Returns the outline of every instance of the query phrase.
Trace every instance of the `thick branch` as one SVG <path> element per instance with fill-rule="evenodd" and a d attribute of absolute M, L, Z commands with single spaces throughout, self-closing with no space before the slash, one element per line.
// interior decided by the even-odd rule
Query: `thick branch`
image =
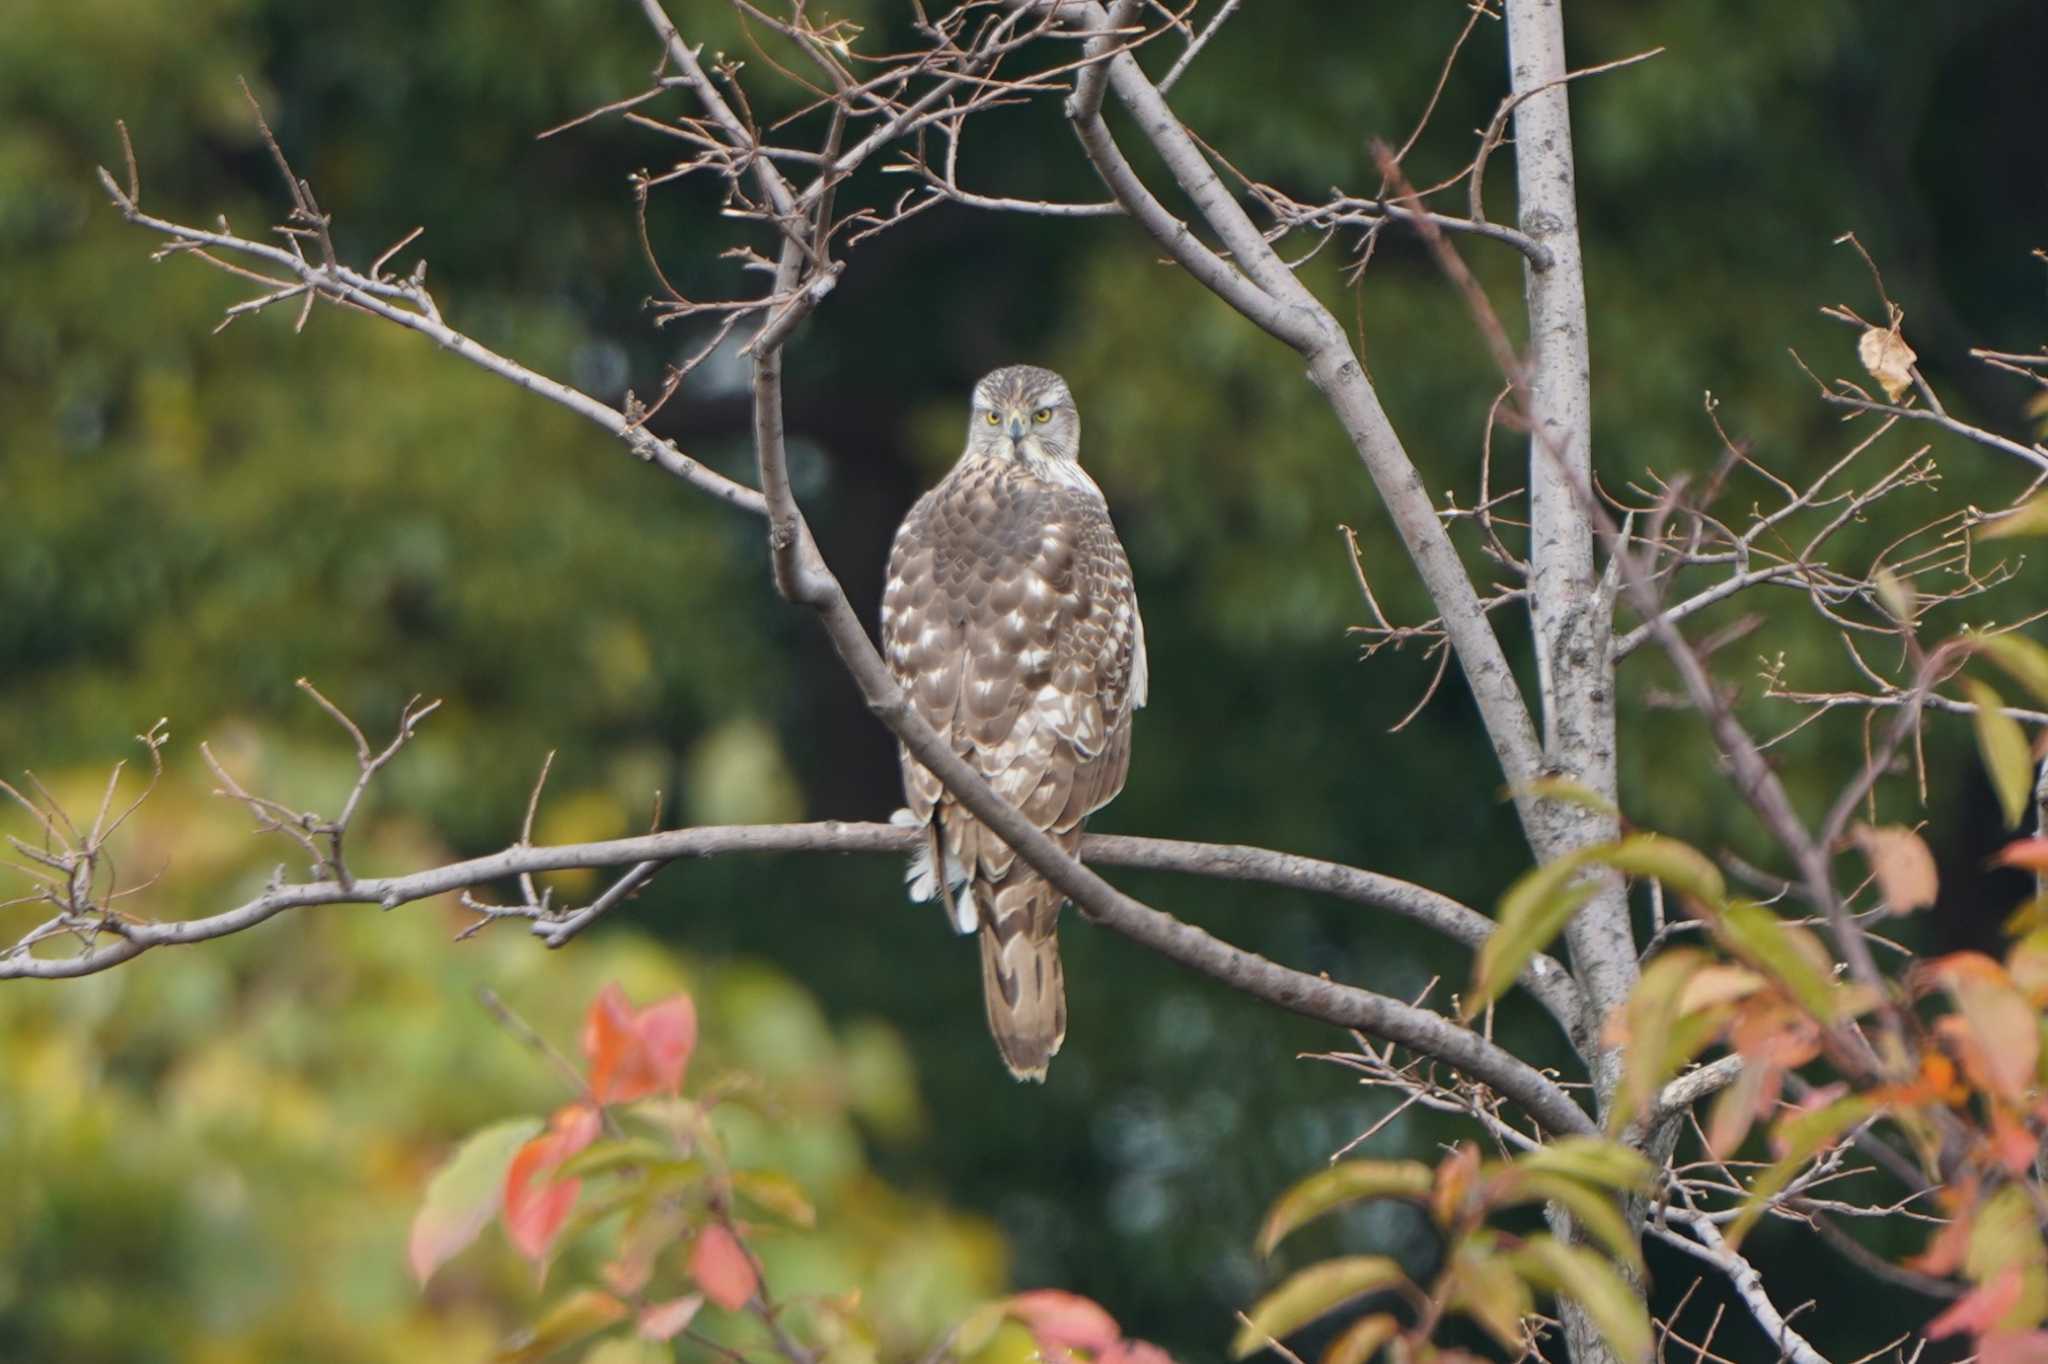
<path fill-rule="evenodd" d="M 1133 57 L 1124 51 L 1109 60 L 1109 86 L 1232 258 L 1227 263 L 1162 206 L 1132 170 L 1103 119 L 1069 107 L 1082 148 L 1114 197 L 1164 250 L 1233 308 L 1299 352 L 1309 364 L 1311 379 L 1323 390 L 1377 488 L 1445 624 L 1483 718 L 1497 757 L 1528 828 L 1535 798 L 1524 794 L 1540 772 L 1541 760 L 1532 721 L 1501 647 L 1462 563 L 1339 323 L 1294 275 L 1221 180 L 1195 140 Z M 1059 12 L 1078 27 L 1101 35 L 1110 23 L 1100 4 L 1062 5 Z"/>
<path fill-rule="evenodd" d="M 1543 712 L 1544 759 L 1547 769 L 1571 777 L 1609 802 L 1606 811 L 1588 804 L 1544 803 L 1535 810 L 1537 848 L 1552 856 L 1617 837 L 1616 723 L 1611 595 L 1601 590 L 1594 559 L 1595 535 L 1584 500 L 1591 487 L 1591 411 L 1588 327 L 1578 226 L 1561 5 L 1555 0 L 1508 0 L 1505 12 L 1510 59 L 1520 228 L 1550 253 L 1549 266 L 1524 265 L 1529 337 L 1525 366 L 1529 427 L 1530 603 Z M 1573 963 L 1597 1022 L 1625 999 L 1637 973 L 1625 888 L 1618 876 L 1607 875 L 1597 895 L 1565 925 Z M 1595 1068 L 1603 1098 L 1613 1077 L 1611 1067 Z"/>

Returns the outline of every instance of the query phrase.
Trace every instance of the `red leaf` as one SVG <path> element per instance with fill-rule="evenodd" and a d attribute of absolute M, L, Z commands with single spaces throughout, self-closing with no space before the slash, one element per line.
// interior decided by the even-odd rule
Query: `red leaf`
<path fill-rule="evenodd" d="M 2008 844 L 1992 859 L 1993 865 L 2033 870 L 2039 872 L 2048 871 L 2048 836 L 2037 836 L 2018 840 Z"/>
<path fill-rule="evenodd" d="M 1100 1352 L 1116 1343 L 1121 1334 L 1119 1325 L 1106 1310 L 1089 1298 L 1059 1290 L 1033 1290 L 1014 1295 L 1006 1302 L 1006 1311 L 1029 1328 L 1043 1353 L 1053 1356 L 1070 1347 Z"/>
<path fill-rule="evenodd" d="M 738 1310 L 750 1300 L 757 1289 L 757 1278 L 752 1264 L 740 1242 L 725 1226 L 713 1223 L 700 1233 L 690 1254 L 689 1271 L 709 1299 L 728 1311 Z"/>
<path fill-rule="evenodd" d="M 1923 1334 L 1932 1340 L 1958 1333 L 1985 1334 L 2018 1303 L 2022 1290 L 2022 1268 L 2015 1264 L 1964 1296 L 1923 1328 Z"/>
<path fill-rule="evenodd" d="M 2022 1178 L 2029 1173 L 2040 1151 L 2040 1141 L 2019 1119 L 2001 1107 L 1992 1112 L 1989 1145 L 1994 1158 L 2012 1175 Z"/>
<path fill-rule="evenodd" d="M 1978 1342 L 1978 1364 L 2048 1364 L 2048 1332 L 2032 1330 L 2020 1332 L 1999 1332 L 1984 1336 Z"/>
<path fill-rule="evenodd" d="M 656 1092 L 677 1090 L 696 1041 L 697 1027 L 694 1005 L 687 995 L 680 995 L 636 1013 L 622 988 L 614 981 L 605 986 L 589 1010 L 583 1033 L 583 1049 L 591 1064 L 590 1083 L 593 1098 L 600 1104 L 628 1102 Z"/>
<path fill-rule="evenodd" d="M 646 1340 L 669 1341 L 689 1325 L 703 1303 L 703 1295 L 693 1294 L 646 1306 L 640 1313 L 637 1322 L 637 1333 Z"/>
<path fill-rule="evenodd" d="M 544 1261 L 554 1240 L 578 1198 L 581 1180 L 554 1180 L 553 1174 L 568 1158 L 589 1145 L 599 1133 L 600 1119 L 596 1109 L 580 1104 L 563 1108 L 553 1116 L 549 1132 L 524 1143 L 507 1169 L 503 1197 L 502 1220 L 509 1239 L 522 1254 L 538 1263 Z"/>

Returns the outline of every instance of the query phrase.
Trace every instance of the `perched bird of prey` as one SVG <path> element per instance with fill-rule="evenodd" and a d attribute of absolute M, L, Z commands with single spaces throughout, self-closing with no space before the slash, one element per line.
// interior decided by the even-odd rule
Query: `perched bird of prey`
<path fill-rule="evenodd" d="M 1015 365 L 986 375 L 974 388 L 965 450 L 948 475 L 913 506 L 893 540 L 881 613 L 883 653 L 914 708 L 1012 804 L 1071 853 L 1078 848 L 1086 818 L 1121 791 L 1127 775 L 1132 713 L 1147 700 L 1147 668 L 1143 630 L 1129 566 L 1099 488 L 1078 463 L 1079 417 L 1067 385 L 1056 373 Z M 894 820 L 925 831 L 906 877 L 913 901 L 943 900 L 959 933 L 979 932 L 987 1022 L 1005 1064 L 1018 1079 L 1042 1080 L 1066 1033 L 1066 1012 L 1056 924 L 1065 898 L 979 822 L 905 748 L 900 757 L 908 806 Z"/>

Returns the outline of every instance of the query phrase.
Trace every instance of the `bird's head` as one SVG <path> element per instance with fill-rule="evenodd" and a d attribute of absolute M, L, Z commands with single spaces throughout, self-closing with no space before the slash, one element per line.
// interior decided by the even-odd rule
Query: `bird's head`
<path fill-rule="evenodd" d="M 968 452 L 986 457 L 1024 460 L 1039 465 L 1078 461 L 1079 416 L 1066 382 L 1051 370 L 1023 365 L 997 369 L 980 380 L 974 389 L 967 444 Z"/>

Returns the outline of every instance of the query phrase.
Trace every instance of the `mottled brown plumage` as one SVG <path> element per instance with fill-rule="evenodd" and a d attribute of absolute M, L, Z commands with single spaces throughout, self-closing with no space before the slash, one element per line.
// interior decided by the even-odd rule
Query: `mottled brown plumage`
<path fill-rule="evenodd" d="M 1037 826 L 1074 852 L 1087 817 L 1121 791 L 1128 768 L 1131 715 L 1144 702 L 1147 678 L 1142 627 L 1128 564 L 1100 491 L 1078 464 L 1078 417 L 1065 383 L 1051 371 L 1022 366 L 995 371 L 976 386 L 966 449 L 947 477 L 920 499 L 903 522 L 892 548 L 882 610 L 882 645 L 891 669 L 921 715 Z M 943 899 L 959 932 L 979 931 L 988 1024 L 1008 1068 L 1020 1079 L 1042 1079 L 1065 1034 L 1066 1014 L 1056 924 L 1065 898 L 968 813 L 906 749 L 901 756 L 908 808 L 896 820 L 928 831 L 925 845 L 908 872 L 913 900 Z"/>

